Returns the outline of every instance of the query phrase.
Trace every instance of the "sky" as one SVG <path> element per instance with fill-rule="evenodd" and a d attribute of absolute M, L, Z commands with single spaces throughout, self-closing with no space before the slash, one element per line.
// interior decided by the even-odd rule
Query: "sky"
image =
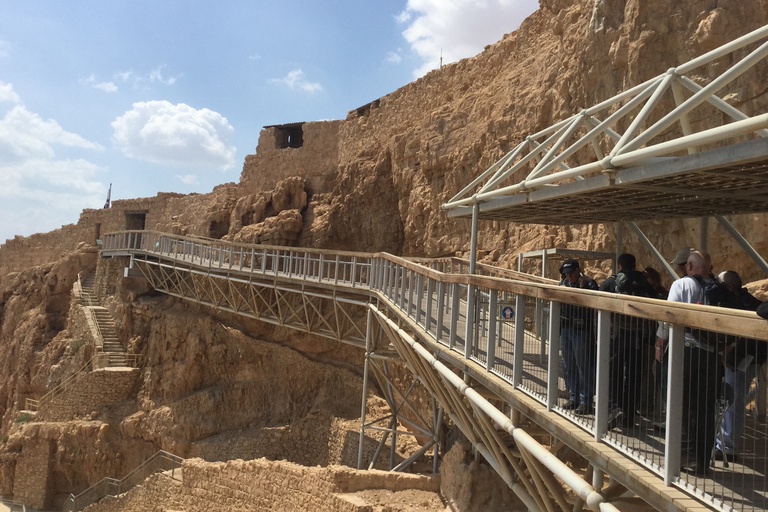
<path fill-rule="evenodd" d="M 103 208 L 111 184 L 111 200 L 155 196 L 158 192 L 205 193 L 220 183 L 238 182 L 245 156 L 254 153 L 261 128 L 266 125 L 345 118 L 347 112 L 387 94 L 440 66 L 475 55 L 513 30 L 538 7 L 538 0 L 299 0 L 281 2 L 259 0 L 71 0 L 0 0 L 0 239 L 52 230 L 76 221 L 84 208 Z"/>

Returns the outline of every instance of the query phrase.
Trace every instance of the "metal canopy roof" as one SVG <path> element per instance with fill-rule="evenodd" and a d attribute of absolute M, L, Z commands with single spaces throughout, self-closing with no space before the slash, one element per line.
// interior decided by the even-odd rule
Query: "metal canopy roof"
<path fill-rule="evenodd" d="M 451 217 L 473 217 L 480 219 L 513 221 L 530 224 L 578 224 L 768 212 L 768 113 L 747 115 L 725 101 L 737 97 L 744 81 L 765 79 L 754 67 L 768 59 L 768 25 L 619 94 L 527 138 L 474 180 L 443 206 Z M 712 69 L 725 69 L 723 62 L 730 66 L 717 77 L 706 79 Z"/>
<path fill-rule="evenodd" d="M 500 196 L 479 204 L 479 219 L 514 221 L 531 224 L 573 224 L 656 219 L 674 217 L 694 217 L 743 213 L 768 212 L 768 139 L 758 139 L 736 145 L 626 169 L 621 169 L 580 180 L 509 196 Z M 462 207 L 449 211 L 449 217 L 472 216 L 472 207 Z"/>

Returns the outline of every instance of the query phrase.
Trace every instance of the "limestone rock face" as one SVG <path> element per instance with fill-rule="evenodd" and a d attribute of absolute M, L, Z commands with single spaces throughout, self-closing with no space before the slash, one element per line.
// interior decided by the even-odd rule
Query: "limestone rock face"
<path fill-rule="evenodd" d="M 303 228 L 304 220 L 301 212 L 307 207 L 307 196 L 305 180 L 300 177 L 296 176 L 279 181 L 272 192 L 262 192 L 241 197 L 237 202 L 230 216 L 230 226 L 229 235 L 223 238 L 237 242 L 290 246 L 296 243 Z"/>
<path fill-rule="evenodd" d="M 25 399 L 39 393 L 56 380 L 55 375 L 60 366 L 71 338 L 66 330 L 71 298 L 70 293 L 79 272 L 95 268 L 97 255 L 95 248 L 89 246 L 66 255 L 55 263 L 8 275 L 0 280 L 0 369 L 0 416 L 3 425 L 10 424 L 24 405 Z"/>

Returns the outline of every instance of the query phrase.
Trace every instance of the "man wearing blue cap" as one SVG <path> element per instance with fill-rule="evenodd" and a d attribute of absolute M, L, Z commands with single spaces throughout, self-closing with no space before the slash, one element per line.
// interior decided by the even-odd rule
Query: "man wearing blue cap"
<path fill-rule="evenodd" d="M 596 347 L 594 339 L 595 311 L 587 307 L 564 303 L 561 306 L 560 324 L 561 350 L 563 376 L 569 395 L 569 400 L 561 407 L 566 410 L 572 410 L 578 415 L 591 414 L 595 389 Z M 559 270 L 562 277 L 561 286 L 597 290 L 598 286 L 595 281 L 581 273 L 578 261 L 574 259 L 565 259 Z"/>

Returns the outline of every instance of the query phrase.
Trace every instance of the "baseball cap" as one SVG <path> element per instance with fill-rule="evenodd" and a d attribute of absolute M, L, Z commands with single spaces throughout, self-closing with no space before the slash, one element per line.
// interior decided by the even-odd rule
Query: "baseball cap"
<path fill-rule="evenodd" d="M 573 259 L 567 259 L 563 261 L 563 262 L 559 270 L 560 274 L 570 273 L 578 269 L 579 269 L 579 264 L 577 260 Z"/>
<path fill-rule="evenodd" d="M 695 251 L 695 249 L 691 247 L 682 247 L 677 253 L 674 259 L 669 262 L 672 264 L 681 265 L 686 263 L 689 256 L 692 251 Z"/>

